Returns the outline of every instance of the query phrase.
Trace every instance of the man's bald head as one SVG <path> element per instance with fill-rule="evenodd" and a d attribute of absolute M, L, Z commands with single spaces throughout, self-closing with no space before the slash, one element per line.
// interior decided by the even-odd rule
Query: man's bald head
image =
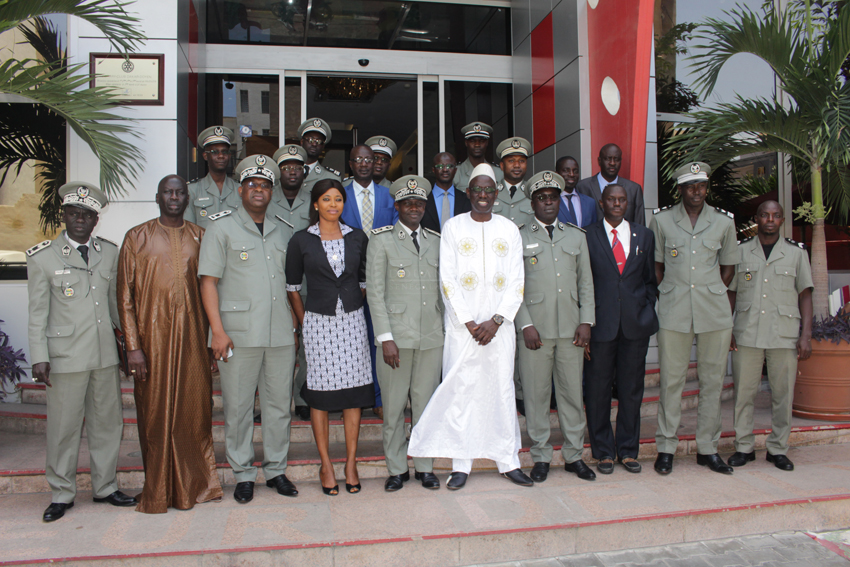
<path fill-rule="evenodd" d="M 777 201 L 773 200 L 768 200 L 761 203 L 758 208 L 756 212 L 756 216 L 758 216 L 764 212 L 770 210 L 778 209 L 782 217 L 784 217 L 784 210 L 782 206 Z"/>
<path fill-rule="evenodd" d="M 176 174 L 170 174 L 161 179 L 158 185 L 158 192 L 163 191 L 164 187 L 169 184 L 170 181 L 173 181 L 183 186 L 183 188 L 188 189 L 188 186 L 186 180 L 180 176 Z"/>
<path fill-rule="evenodd" d="M 165 176 L 159 183 L 155 201 L 159 205 L 161 222 L 167 226 L 181 226 L 183 214 L 189 203 L 189 196 L 187 182 L 180 175 L 173 174 Z"/>

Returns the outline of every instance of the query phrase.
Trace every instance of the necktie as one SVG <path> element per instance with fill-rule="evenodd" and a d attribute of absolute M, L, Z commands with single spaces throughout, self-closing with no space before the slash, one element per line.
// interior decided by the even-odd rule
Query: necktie
<path fill-rule="evenodd" d="M 625 264 L 626 258 L 622 244 L 618 239 L 616 229 L 612 229 L 613 239 L 612 244 L 612 248 L 613 254 L 617 264 L 620 274 L 622 274 Z"/>
<path fill-rule="evenodd" d="M 577 224 L 577 217 L 576 217 L 572 202 L 572 194 L 566 194 L 565 198 L 568 209 L 570 220 L 573 224 Z"/>
<path fill-rule="evenodd" d="M 416 232 L 415 230 L 411 232 L 412 241 L 418 253 L 420 250 L 420 246 L 417 239 L 417 230 Z"/>
<path fill-rule="evenodd" d="M 512 200 L 516 191 L 516 186 L 511 186 L 510 189 L 510 196 Z"/>
<path fill-rule="evenodd" d="M 545 227 L 548 232 L 550 240 L 554 239 L 553 238 L 554 226 L 552 225 L 548 225 Z"/>
<path fill-rule="evenodd" d="M 442 198 L 441 213 L 440 220 L 440 224 L 441 230 L 447 221 L 451 216 L 449 197 L 448 193 L 444 191 Z"/>
<path fill-rule="evenodd" d="M 80 245 L 77 249 L 86 265 L 88 266 L 89 261 L 88 260 L 88 253 L 89 247 L 86 245 Z"/>
<path fill-rule="evenodd" d="M 364 190 L 363 193 L 362 210 L 361 214 L 362 228 L 365 231 L 370 231 L 373 227 L 373 206 L 371 201 L 369 192 Z"/>

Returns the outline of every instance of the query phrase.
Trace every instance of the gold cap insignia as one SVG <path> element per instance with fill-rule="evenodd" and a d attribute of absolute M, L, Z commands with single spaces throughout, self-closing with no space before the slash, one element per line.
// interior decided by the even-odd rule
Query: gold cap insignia
<path fill-rule="evenodd" d="M 88 196 L 90 192 L 88 187 L 83 186 L 79 186 L 76 192 L 76 193 L 78 197 L 84 198 Z"/>
<path fill-rule="evenodd" d="M 258 166 L 264 166 L 266 162 L 266 160 L 265 156 L 261 155 L 260 155 L 256 157 L 256 162 Z"/>
<path fill-rule="evenodd" d="M 517 149 L 521 147 L 521 145 L 520 141 L 515 139 L 511 143 L 511 147 L 515 149 Z"/>
<path fill-rule="evenodd" d="M 296 155 L 298 154 L 298 150 L 296 146 L 290 146 L 288 149 L 288 153 L 291 155 Z"/>
<path fill-rule="evenodd" d="M 473 131 L 478 132 L 482 131 L 480 130 L 482 129 L 480 124 L 475 124 L 473 127 Z"/>
<path fill-rule="evenodd" d="M 223 131 L 222 127 L 218 126 L 220 127 L 215 127 L 214 132 L 215 135 L 217 136 L 221 136 L 223 135 Z"/>
<path fill-rule="evenodd" d="M 547 171 L 543 173 L 543 180 L 547 182 L 551 182 L 553 179 L 552 173 Z"/>
<path fill-rule="evenodd" d="M 697 163 L 695 163 L 690 166 L 690 171 L 694 174 L 696 174 L 700 172 L 700 165 Z"/>
<path fill-rule="evenodd" d="M 407 187 L 412 190 L 417 188 L 418 184 L 416 180 L 414 179 L 409 179 L 407 183 Z"/>
<path fill-rule="evenodd" d="M 316 119 L 313 121 L 313 125 L 316 127 L 321 127 L 322 124 L 320 119 Z"/>
<path fill-rule="evenodd" d="M 384 138 L 381 138 L 379 141 L 379 145 L 383 147 L 385 147 L 388 145 L 388 141 Z"/>

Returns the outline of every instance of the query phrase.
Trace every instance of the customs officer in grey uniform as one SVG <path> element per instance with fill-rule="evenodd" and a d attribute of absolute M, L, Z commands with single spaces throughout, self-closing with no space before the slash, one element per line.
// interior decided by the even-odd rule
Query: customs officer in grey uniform
<path fill-rule="evenodd" d="M 804 245 L 780 237 L 780 229 L 784 220 L 784 211 L 777 201 L 762 202 L 756 213 L 757 235 L 740 243 L 741 261 L 728 291 L 735 313 L 732 342 L 732 363 L 735 392 L 734 428 L 736 433 L 735 452 L 727 462 L 733 467 L 743 466 L 749 461 L 755 460 L 753 426 L 754 401 L 761 379 L 763 365 L 766 361 L 772 401 L 771 431 L 766 442 L 766 459 L 781 470 L 792 471 L 795 465 L 787 456 L 791 425 L 793 393 L 798 360 L 807 360 L 811 356 L 812 294 L 813 284 L 809 260 Z"/>
<path fill-rule="evenodd" d="M 226 210 L 210 216 L 210 225 L 201 244 L 199 267 L 202 298 L 211 328 L 211 347 L 219 365 L 225 420 L 225 451 L 237 482 L 233 497 L 242 504 L 252 500 L 257 471 L 254 465 L 253 432 L 253 412 L 255 391 L 259 390 L 261 412 L 264 460 L 263 465 L 266 484 L 286 496 L 297 496 L 297 490 L 285 475 L 290 438 L 292 382 L 297 346 L 294 322 L 286 294 L 284 271 L 286 249 L 293 233 L 290 225 L 283 219 L 266 214 L 272 188 L 281 173 L 272 158 L 264 155 L 253 155 L 241 161 L 236 170 L 240 180 L 239 192 L 243 205 L 236 211 Z"/>
<path fill-rule="evenodd" d="M 307 159 L 305 163 L 306 173 L 304 181 L 304 189 L 308 195 L 316 182 L 322 179 L 334 179 L 341 181 L 341 173 L 329 167 L 322 166 L 318 161 L 324 152 L 326 144 L 330 143 L 332 135 L 331 129 L 327 122 L 319 118 L 312 118 L 303 122 L 298 129 L 298 134 L 300 138 L 300 144 L 307 154 Z"/>
<path fill-rule="evenodd" d="M 721 430 L 720 398 L 732 332 L 732 315 L 726 292 L 739 258 L 733 214 L 705 204 L 710 168 L 706 163 L 695 162 L 683 166 L 674 173 L 681 197 L 681 203 L 654 211 L 650 227 L 656 239 L 655 262 L 659 293 L 658 312 L 660 330 L 657 335 L 660 361 L 660 401 L 657 419 L 656 442 L 658 453 L 654 468 L 660 475 L 672 472 L 674 454 L 678 445 L 678 429 L 681 417 L 681 397 L 686 377 L 694 336 L 697 341 L 697 357 L 700 392 L 696 435 L 698 464 L 720 473 L 731 474 L 732 470 L 716 452 Z"/>
<path fill-rule="evenodd" d="M 238 184 L 227 175 L 227 167 L 230 161 L 230 148 L 235 136 L 230 129 L 222 126 L 213 126 L 202 131 L 198 137 L 198 145 L 202 150 L 203 159 L 208 163 L 209 172 L 205 177 L 188 183 L 189 204 L 184 213 L 184 219 L 200 226 L 207 229 L 209 216 L 226 209 L 235 210 L 241 206 L 241 201 L 237 192 Z"/>
<path fill-rule="evenodd" d="M 454 182 L 455 188 L 461 192 L 466 192 L 473 169 L 481 163 L 486 163 L 486 151 L 494 131 L 490 125 L 477 121 L 468 124 L 460 130 L 464 137 L 468 157 L 457 166 Z M 503 179 L 503 174 L 500 168 L 492 163 L 497 183 Z"/>
<path fill-rule="evenodd" d="M 106 196 L 93 184 L 71 181 L 60 188 L 65 228 L 54 241 L 47 240 L 27 250 L 29 327 L 28 331 L 34 382 L 45 383 L 47 398 L 47 431 L 46 478 L 52 493 L 52 502 L 42 515 L 45 522 L 55 521 L 74 505 L 79 447 L 84 418 L 91 461 L 91 479 L 94 501 L 119 506 L 135 506 L 136 500 L 118 490 L 116 471 L 123 424 L 117 352 L 113 327 L 119 325 L 116 295 L 118 248 L 113 242 L 91 235 L 101 210 L 108 202 Z"/>
<path fill-rule="evenodd" d="M 291 144 L 278 148 L 273 157 L 281 171 L 280 181 L 275 185 L 267 213 L 270 217 L 280 217 L 292 225 L 293 233 L 305 229 L 309 226 L 310 192 L 304 188 L 305 171 L 304 166 L 307 159 L 307 152 L 299 145 Z M 295 404 L 295 412 L 303 421 L 309 421 L 310 417 L 309 405 L 302 399 L 300 392 L 307 376 L 305 351 L 302 347 L 298 351 L 298 364 L 293 385 L 293 396 Z M 302 301 L 306 302 L 306 278 L 300 290 Z"/>
<path fill-rule="evenodd" d="M 557 220 L 564 179 L 552 171 L 543 171 L 532 177 L 525 188 L 534 208 L 535 218 L 528 224 L 520 227 L 525 275 L 524 298 L 516 317 L 518 359 L 525 401 L 527 431 L 533 442 L 530 452 L 534 463 L 530 477 L 536 482 L 546 481 L 553 452 L 549 439 L 550 433 L 549 418 L 553 370 L 559 422 L 564 438 L 562 450 L 566 470 L 585 480 L 595 480 L 596 475 L 581 459 L 586 421 L 582 401 L 582 375 L 585 349 L 589 345 L 592 327 L 595 323 L 595 305 L 593 281 L 584 229 Z"/>
<path fill-rule="evenodd" d="M 394 182 L 390 188 L 400 219 L 393 225 L 373 229 L 367 253 L 367 286 L 376 345 L 381 348 L 383 361 L 377 360 L 377 373 L 381 388 L 383 404 L 383 444 L 389 476 L 385 483 L 386 491 L 398 491 L 409 478 L 404 412 L 409 396 L 412 410 L 411 427 L 415 426 L 440 382 L 444 339 L 442 305 L 439 289 L 438 276 L 440 240 L 437 232 L 420 227 L 431 185 L 425 178 L 409 174 Z M 433 460 L 429 458 L 414 458 L 415 476 L 428 489 L 438 489 L 440 484 L 433 472 Z"/>
<path fill-rule="evenodd" d="M 398 151 L 397 146 L 391 139 L 385 136 L 373 136 L 365 141 L 365 145 L 369 146 L 372 150 L 374 155 L 373 170 L 373 182 L 377 185 L 381 185 L 390 188 L 392 183 L 385 177 L 393 158 Z"/>

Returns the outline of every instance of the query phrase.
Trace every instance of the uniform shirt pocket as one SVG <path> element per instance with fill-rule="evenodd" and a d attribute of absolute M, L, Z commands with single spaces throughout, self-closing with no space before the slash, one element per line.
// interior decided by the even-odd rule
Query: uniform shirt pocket
<path fill-rule="evenodd" d="M 664 245 L 664 253 L 665 263 L 672 264 L 678 264 L 684 261 L 685 250 L 686 252 L 685 246 L 679 243 L 668 241 Z"/>
<path fill-rule="evenodd" d="M 48 347 L 48 357 L 55 358 L 69 357 L 71 354 L 74 340 L 64 340 L 73 335 L 75 328 L 73 323 L 68 325 L 49 325 L 46 330 L 47 343 Z"/>
<path fill-rule="evenodd" d="M 232 263 L 237 265 L 241 264 L 246 266 L 255 264 L 257 255 L 262 255 L 260 251 L 255 250 L 255 243 L 252 241 L 232 241 L 230 247 L 228 263 Z"/>
<path fill-rule="evenodd" d="M 801 318 L 799 307 L 795 305 L 778 305 L 778 311 L 780 316 L 777 326 L 777 332 L 780 336 L 788 338 L 795 338 L 799 337 Z"/>
<path fill-rule="evenodd" d="M 736 283 L 738 290 L 743 290 L 754 287 L 756 284 L 760 268 L 759 264 L 740 264 L 737 266 Z"/>
<path fill-rule="evenodd" d="M 222 300 L 220 304 L 220 311 L 222 322 L 225 332 L 248 332 L 249 326 L 251 300 Z"/>
<path fill-rule="evenodd" d="M 575 271 L 579 255 L 580 255 L 580 249 L 565 244 L 561 247 L 564 254 L 563 256 L 564 260 L 564 266 L 559 266 L 559 268 L 568 270 Z"/>
<path fill-rule="evenodd" d="M 52 278 L 52 283 L 54 291 L 58 296 L 67 301 L 73 301 L 86 295 L 87 289 L 83 289 L 83 285 L 78 274 L 74 273 L 59 275 Z"/>
<path fill-rule="evenodd" d="M 540 245 L 530 248 L 523 248 L 523 261 L 525 270 L 532 272 L 545 268 L 545 262 L 541 261 L 543 249 Z"/>
<path fill-rule="evenodd" d="M 785 291 L 792 290 L 796 290 L 796 280 L 797 272 L 796 267 L 792 266 L 775 265 L 774 269 L 777 280 L 776 290 L 777 289 Z"/>

